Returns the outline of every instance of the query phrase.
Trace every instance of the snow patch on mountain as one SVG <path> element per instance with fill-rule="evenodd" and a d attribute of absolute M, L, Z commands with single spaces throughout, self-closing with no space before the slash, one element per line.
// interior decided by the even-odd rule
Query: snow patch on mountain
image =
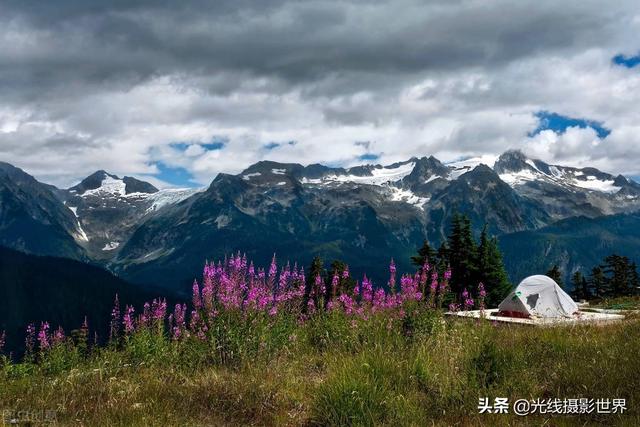
<path fill-rule="evenodd" d="M 404 202 L 413 205 L 420 209 L 424 210 L 424 206 L 431 198 L 427 198 L 418 196 L 411 191 L 406 189 L 399 188 L 394 186 L 388 186 L 391 193 L 390 199 L 393 201 Z"/>
<path fill-rule="evenodd" d="M 346 182 L 359 184 L 374 185 L 380 185 L 392 182 L 396 182 L 401 180 L 412 172 L 415 166 L 415 162 L 410 162 L 394 167 L 377 167 L 372 169 L 369 175 L 341 174 L 337 175 L 337 174 L 328 175 L 322 178 L 322 182 L 337 182 L 342 183 Z M 312 181 L 318 181 L 316 180 L 306 180 L 310 183 L 317 183 Z"/>
<path fill-rule="evenodd" d="M 77 230 L 75 234 L 72 236 L 77 240 L 78 240 L 86 242 L 90 241 L 87 235 L 83 229 L 79 221 L 77 223 Z"/>
<path fill-rule="evenodd" d="M 526 182 L 533 181 L 541 177 L 540 175 L 530 170 L 520 170 L 522 171 L 501 174 L 499 175 L 500 179 L 509 185 L 513 187 L 513 186 L 520 185 Z"/>
<path fill-rule="evenodd" d="M 599 180 L 594 176 L 587 176 L 585 180 L 573 180 L 572 184 L 575 186 L 592 191 L 596 191 L 608 193 L 617 193 L 622 188 L 614 185 L 614 180 Z"/>
<path fill-rule="evenodd" d="M 157 210 L 167 205 L 178 203 L 197 193 L 204 191 L 203 188 L 182 188 L 178 189 L 164 189 L 152 194 L 147 195 L 148 199 L 153 202 L 147 210 L 149 212 Z"/>
<path fill-rule="evenodd" d="M 261 176 L 261 173 L 259 172 L 254 172 L 256 173 L 252 173 L 246 174 L 242 176 L 243 180 L 248 181 L 253 177 Z"/>
<path fill-rule="evenodd" d="M 110 194 L 119 196 L 124 197 L 126 194 L 126 185 L 122 179 L 116 179 L 108 175 L 102 180 L 101 186 L 95 189 L 91 189 L 86 191 L 82 194 L 83 197 L 90 196 L 98 196 L 106 194 Z"/>
<path fill-rule="evenodd" d="M 450 169 L 450 173 L 448 177 L 449 180 L 456 180 L 462 175 L 474 169 L 481 164 L 484 164 L 489 167 L 493 168 L 496 162 L 498 157 L 494 155 L 482 155 L 484 156 L 473 157 L 464 159 L 457 161 L 446 163 L 446 164 Z"/>
<path fill-rule="evenodd" d="M 104 251 L 109 251 L 117 249 L 119 247 L 120 243 L 116 241 L 112 242 L 110 242 L 105 245 L 102 249 Z"/>

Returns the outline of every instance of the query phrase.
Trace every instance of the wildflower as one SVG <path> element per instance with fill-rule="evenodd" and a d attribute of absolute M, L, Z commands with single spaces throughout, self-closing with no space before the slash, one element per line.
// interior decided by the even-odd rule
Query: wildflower
<path fill-rule="evenodd" d="M 192 333 L 201 340 L 205 341 L 206 337 L 206 333 L 208 329 L 206 325 L 202 320 L 200 316 L 198 311 L 194 310 L 191 313 L 190 328 Z"/>
<path fill-rule="evenodd" d="M 192 301 L 194 308 L 198 310 L 202 308 L 202 302 L 200 293 L 200 289 L 197 281 L 195 279 L 194 282 L 192 286 Z"/>
<path fill-rule="evenodd" d="M 35 343 L 36 329 L 33 323 L 31 323 L 27 326 L 26 333 L 25 344 L 25 348 L 28 354 L 30 354 L 33 352 Z"/>
<path fill-rule="evenodd" d="M 338 300 L 342 306 L 345 313 L 345 314 L 349 315 L 353 313 L 354 311 L 355 306 L 355 302 L 352 297 L 346 294 L 341 294 L 338 299 Z"/>
<path fill-rule="evenodd" d="M 444 279 L 448 281 L 450 281 L 452 276 L 452 272 L 450 266 L 449 266 L 445 272 L 444 275 Z"/>
<path fill-rule="evenodd" d="M 449 311 L 451 312 L 455 312 L 460 311 L 460 305 L 456 303 L 451 303 L 449 306 Z"/>
<path fill-rule="evenodd" d="M 365 274 L 363 278 L 361 286 L 361 290 L 362 300 L 364 302 L 371 302 L 373 298 L 373 288 L 372 284 Z"/>
<path fill-rule="evenodd" d="M 38 338 L 39 347 L 41 351 L 47 350 L 50 347 L 49 332 L 50 327 L 48 322 L 42 322 L 38 333 L 37 340 Z"/>
<path fill-rule="evenodd" d="M 384 289 L 380 288 L 376 290 L 374 294 L 372 307 L 372 311 L 377 311 L 382 309 L 385 308 L 386 299 L 386 295 Z"/>
<path fill-rule="evenodd" d="M 65 339 L 65 335 L 64 331 L 61 326 L 59 326 L 54 333 L 52 339 L 52 346 L 56 346 L 61 344 L 63 343 Z"/>
<path fill-rule="evenodd" d="M 80 345 L 86 347 L 88 344 L 89 330 L 87 317 L 85 316 L 82 324 L 80 328 L 80 332 L 79 341 Z"/>
<path fill-rule="evenodd" d="M 389 267 L 390 273 L 390 277 L 388 285 L 391 293 L 395 293 L 396 279 L 396 266 L 392 257 Z"/>
<path fill-rule="evenodd" d="M 150 303 L 146 302 L 143 306 L 143 312 L 138 321 L 140 327 L 145 327 L 149 326 L 149 324 L 151 317 L 151 308 Z"/>
<path fill-rule="evenodd" d="M 118 296 L 116 293 L 114 302 L 114 306 L 111 313 L 110 334 L 110 340 L 116 338 L 118 334 L 119 330 L 120 322 L 120 309 Z"/>
<path fill-rule="evenodd" d="M 167 307 L 166 300 L 162 299 L 155 300 L 155 298 L 152 302 L 151 311 L 153 324 L 162 326 L 163 323 L 166 316 L 166 309 Z"/>
<path fill-rule="evenodd" d="M 277 271 L 277 267 L 276 258 L 275 254 L 274 254 L 270 265 L 268 277 L 269 279 L 273 279 L 275 276 Z"/>
<path fill-rule="evenodd" d="M 339 282 L 338 272 L 336 271 L 333 276 L 331 284 L 331 299 L 335 298 L 337 293 L 337 290 Z"/>
<path fill-rule="evenodd" d="M 466 311 L 472 308 L 473 308 L 474 302 L 466 288 L 463 290 L 462 297 L 464 306 L 464 310 Z"/>
<path fill-rule="evenodd" d="M 123 322 L 124 330 L 125 334 L 129 335 L 129 334 L 133 333 L 134 329 L 134 307 L 127 305 L 125 308 L 125 313 L 123 317 Z"/>
<path fill-rule="evenodd" d="M 186 328 L 185 318 L 186 310 L 186 305 L 182 304 L 176 304 L 174 308 L 173 319 L 175 324 L 172 331 L 173 333 L 173 339 L 178 340 L 184 335 Z"/>
<path fill-rule="evenodd" d="M 481 281 L 478 286 L 478 302 L 479 308 L 483 313 L 485 309 L 485 305 L 486 291 L 484 285 Z"/>

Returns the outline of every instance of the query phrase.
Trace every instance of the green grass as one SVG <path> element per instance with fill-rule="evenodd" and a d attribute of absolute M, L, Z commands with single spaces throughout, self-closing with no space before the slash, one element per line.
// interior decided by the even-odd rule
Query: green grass
<path fill-rule="evenodd" d="M 640 321 L 633 319 L 613 325 L 536 328 L 443 318 L 433 311 L 409 310 L 404 315 L 374 314 L 368 320 L 350 318 L 338 312 L 316 316 L 302 325 L 286 316 L 244 319 L 232 316 L 220 320 L 208 343 L 193 339 L 177 344 L 156 333 L 142 332 L 110 347 L 90 350 L 87 355 L 69 343 L 31 361 L 14 365 L 5 360 L 0 371 L 0 409 L 56 410 L 58 423 L 92 425 L 352 425 L 364 426 L 483 425 L 640 425 L 640 372 L 637 365 L 640 352 Z M 531 416 L 524 418 L 513 415 L 478 414 L 478 398 L 510 398 L 626 398 L 628 410 L 624 415 Z"/>

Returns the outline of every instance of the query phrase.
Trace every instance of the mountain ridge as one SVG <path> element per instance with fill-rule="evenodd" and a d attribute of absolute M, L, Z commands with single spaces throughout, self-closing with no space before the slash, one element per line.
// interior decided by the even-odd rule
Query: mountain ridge
<path fill-rule="evenodd" d="M 566 218 L 584 216 L 590 218 L 640 211 L 640 184 L 621 175 L 616 176 L 591 168 L 577 168 L 551 165 L 512 150 L 497 156 L 485 156 L 444 163 L 433 156 L 415 157 L 389 165 L 369 164 L 346 168 L 312 164 L 282 163 L 266 160 L 251 165 L 238 174 L 219 173 L 205 189 L 160 190 L 141 180 L 128 181 L 101 169 L 67 190 L 41 184 L 42 190 L 55 195 L 87 239 L 73 239 L 86 257 L 133 281 L 148 284 L 161 282 L 167 288 L 184 286 L 197 277 L 201 263 L 238 250 L 245 251 L 259 262 L 268 262 L 274 251 L 285 258 L 306 263 L 317 253 L 328 259 L 341 258 L 383 282 L 388 258 L 407 258 L 426 237 L 436 246 L 444 239 L 453 213 L 460 212 L 469 215 L 477 233 L 486 222 L 490 232 L 495 235 L 538 230 Z M 399 267 L 410 269 L 409 261 L 399 261 Z M 372 269 L 368 264 L 381 265 Z"/>

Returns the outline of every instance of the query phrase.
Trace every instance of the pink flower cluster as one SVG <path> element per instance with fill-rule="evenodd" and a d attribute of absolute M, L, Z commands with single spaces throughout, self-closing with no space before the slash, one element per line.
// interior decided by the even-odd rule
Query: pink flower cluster
<path fill-rule="evenodd" d="M 414 274 L 404 274 L 397 280 L 395 262 L 390 260 L 387 288 L 376 288 L 366 274 L 361 281 L 351 281 L 348 266 L 341 271 L 335 271 L 326 280 L 317 273 L 310 283 L 306 283 L 304 270 L 288 263 L 279 269 L 274 255 L 268 269 L 257 268 L 239 253 L 216 263 L 205 263 L 201 285 L 195 280 L 192 287 L 192 310 L 189 312 L 186 304 L 176 304 L 169 315 L 166 299 L 158 299 L 145 303 L 142 312 L 136 317 L 134 306 L 126 305 L 121 313 L 118 296 L 116 295 L 110 321 L 110 340 L 116 340 L 123 331 L 125 338 L 141 328 L 163 334 L 167 326 L 172 339 L 176 341 L 192 336 L 204 340 L 213 325 L 212 321 L 223 313 L 235 312 L 242 316 L 259 314 L 271 317 L 284 313 L 294 316 L 301 322 L 321 310 L 333 311 L 339 310 L 348 315 L 355 315 L 366 318 L 372 313 L 388 310 L 398 310 L 403 314 L 403 305 L 410 302 L 422 301 L 430 308 L 441 308 L 449 289 L 450 268 L 441 275 L 436 268 L 426 263 Z M 27 329 L 26 348 L 28 353 L 32 353 L 37 340 L 40 350 L 46 350 L 65 340 L 64 331 L 60 328 L 50 335 L 48 323 L 42 322 L 36 337 L 36 329 L 32 323 Z M 467 310 L 473 307 L 474 301 L 466 288 L 462 294 L 461 305 Z M 478 288 L 478 301 L 483 308 L 486 293 L 481 283 Z M 88 336 L 86 317 L 82 327 L 82 336 Z M 461 306 L 453 303 L 448 309 L 457 311 Z M 354 284 L 348 289 L 348 282 Z M 2 336 L 0 344 L 5 344 Z"/>
<path fill-rule="evenodd" d="M 246 256 L 238 255 L 217 263 L 207 263 L 204 268 L 202 286 L 194 281 L 192 297 L 194 309 L 202 312 L 209 317 L 215 317 L 219 309 L 266 312 L 274 316 L 280 310 L 290 308 L 304 296 L 305 290 L 305 278 L 303 269 L 287 264 L 280 272 L 279 277 L 275 255 L 267 273 L 261 269 L 256 269 L 252 263 L 247 263 Z M 324 289 L 318 288 L 318 294 L 322 293 Z"/>

